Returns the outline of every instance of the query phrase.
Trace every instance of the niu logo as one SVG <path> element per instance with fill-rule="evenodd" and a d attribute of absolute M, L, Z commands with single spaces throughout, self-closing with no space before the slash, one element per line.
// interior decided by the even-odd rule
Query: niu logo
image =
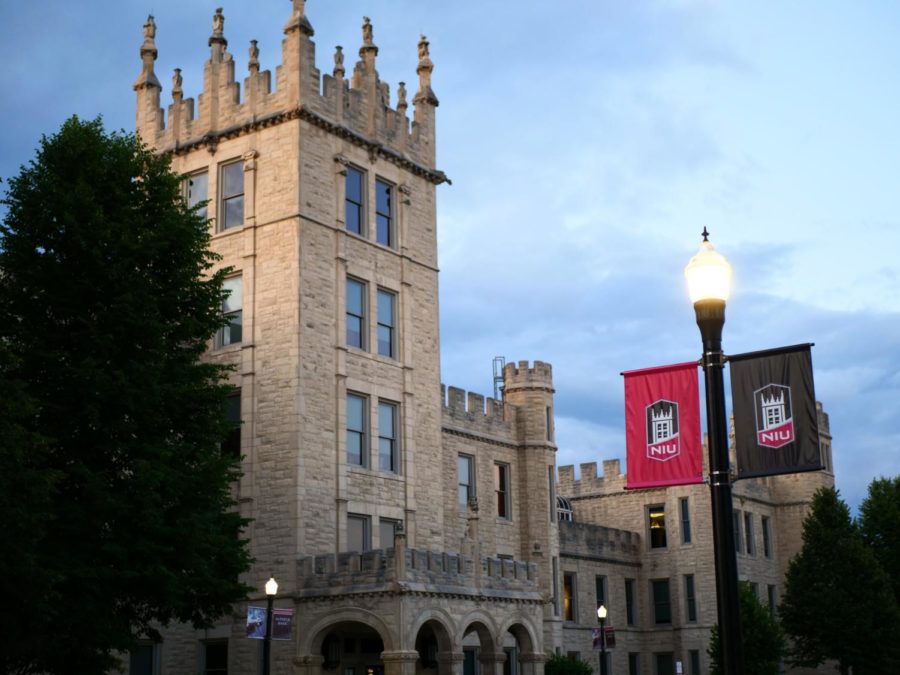
<path fill-rule="evenodd" d="M 659 400 L 646 407 L 647 439 L 647 459 L 663 462 L 673 459 L 680 454 L 678 403 L 666 400 Z"/>
<path fill-rule="evenodd" d="M 791 392 L 789 387 L 776 384 L 769 384 L 754 392 L 756 419 L 757 443 L 762 446 L 772 448 L 778 448 L 793 442 L 795 438 L 794 425 L 792 415 Z"/>

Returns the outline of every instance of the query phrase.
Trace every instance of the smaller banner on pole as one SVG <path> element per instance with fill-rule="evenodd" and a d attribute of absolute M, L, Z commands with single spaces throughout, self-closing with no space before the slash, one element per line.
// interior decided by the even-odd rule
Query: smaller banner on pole
<path fill-rule="evenodd" d="M 700 432 L 700 419 L 697 362 L 690 362 L 672 365 L 624 372 L 626 432 L 627 489 L 634 489 L 698 483 L 702 482 L 702 442 Z"/>
<path fill-rule="evenodd" d="M 294 608 L 273 608 L 271 640 L 292 640 Z M 252 639 L 265 639 L 266 621 L 266 607 L 247 606 L 246 637 Z"/>
<path fill-rule="evenodd" d="M 733 404 L 737 466 L 737 478 L 746 478 L 818 470 L 823 468 L 820 451 L 810 346 L 810 343 L 788 347 L 729 356 Z"/>

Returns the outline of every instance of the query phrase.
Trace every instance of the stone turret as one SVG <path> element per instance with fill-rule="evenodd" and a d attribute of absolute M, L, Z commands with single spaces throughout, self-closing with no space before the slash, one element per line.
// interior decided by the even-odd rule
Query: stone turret
<path fill-rule="evenodd" d="M 439 104 L 431 88 L 431 76 L 434 66 L 429 55 L 429 43 L 423 36 L 418 44 L 419 60 L 417 68 L 419 88 L 413 99 L 415 121 L 409 122 L 406 85 L 399 83 L 396 108 L 391 106 L 389 84 L 380 80 L 376 67 L 377 48 L 371 19 L 363 18 L 360 60 L 347 80 L 342 47 L 335 48 L 333 73 L 322 75 L 315 65 L 314 29 L 305 14 L 305 0 L 292 0 L 292 12 L 284 27 L 280 65 L 276 68 L 274 90 L 270 71 L 261 69 L 257 40 L 251 40 L 247 65 L 248 73 L 242 84 L 235 79 L 235 59 L 228 49 L 223 8 L 216 9 L 212 19 L 212 32 L 208 40 L 210 56 L 204 67 L 203 87 L 196 100 L 184 97 L 181 69 L 176 71 L 167 121 L 160 104 L 162 88 L 152 68 L 158 52 L 154 41 L 156 25 L 152 15 L 144 26 L 144 41 L 140 50 L 142 70 L 134 85 L 137 96 L 136 130 L 144 141 L 159 151 L 184 154 L 202 146 L 214 153 L 219 142 L 292 119 L 301 118 L 366 149 L 373 158 L 383 158 L 438 184 L 447 178 L 435 168 L 435 107 Z"/>

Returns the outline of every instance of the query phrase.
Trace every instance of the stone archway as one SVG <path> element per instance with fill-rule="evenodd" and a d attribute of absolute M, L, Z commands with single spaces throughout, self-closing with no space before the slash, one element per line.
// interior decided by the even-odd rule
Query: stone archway
<path fill-rule="evenodd" d="M 533 629 L 527 623 L 520 620 L 513 620 L 501 633 L 501 647 L 507 659 L 503 662 L 503 675 L 537 675 L 539 669 L 538 664 L 543 663 L 546 657 L 538 648 L 538 638 Z"/>
<path fill-rule="evenodd" d="M 310 628 L 307 640 L 301 642 L 295 662 L 303 675 L 387 675 L 383 654 L 393 647 L 387 629 L 377 617 L 345 612 L 339 613 L 316 623 Z"/>
<path fill-rule="evenodd" d="M 415 635 L 415 649 L 418 655 L 415 670 L 415 675 L 454 675 L 453 665 L 458 659 L 454 659 L 452 639 L 446 625 L 436 618 L 429 618 L 420 625 Z"/>
<path fill-rule="evenodd" d="M 469 621 L 463 624 L 462 636 L 460 641 L 463 653 L 462 672 L 458 675 L 503 675 L 504 652 L 500 649 L 496 638 L 497 632 L 491 621 L 485 617 L 471 617 Z"/>

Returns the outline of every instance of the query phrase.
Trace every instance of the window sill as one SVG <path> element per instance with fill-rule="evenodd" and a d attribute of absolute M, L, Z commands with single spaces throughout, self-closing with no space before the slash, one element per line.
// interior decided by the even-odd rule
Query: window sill
<path fill-rule="evenodd" d="M 357 465 L 348 464 L 348 468 L 349 472 L 363 476 L 366 476 L 391 480 L 402 481 L 403 477 L 401 474 L 393 472 L 383 471 Z"/>

